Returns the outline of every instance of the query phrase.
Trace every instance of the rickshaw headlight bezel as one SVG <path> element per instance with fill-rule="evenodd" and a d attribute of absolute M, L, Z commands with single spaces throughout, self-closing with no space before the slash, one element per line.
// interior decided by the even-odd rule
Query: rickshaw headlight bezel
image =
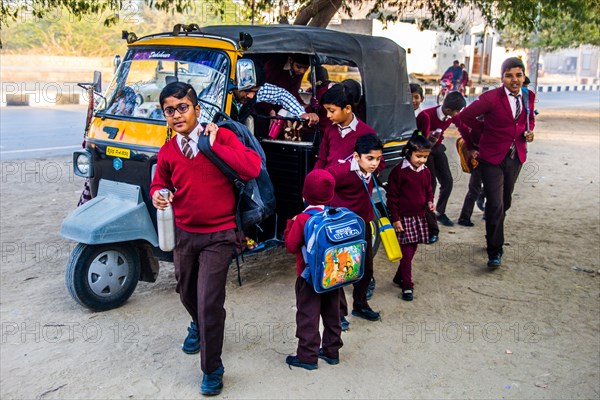
<path fill-rule="evenodd" d="M 73 166 L 74 174 L 81 177 L 88 178 L 93 177 L 92 156 L 90 152 L 86 150 L 80 150 L 73 153 Z"/>

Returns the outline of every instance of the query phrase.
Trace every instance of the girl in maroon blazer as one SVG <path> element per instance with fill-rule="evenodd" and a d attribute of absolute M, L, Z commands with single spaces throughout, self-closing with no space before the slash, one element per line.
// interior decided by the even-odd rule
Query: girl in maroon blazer
<path fill-rule="evenodd" d="M 520 59 L 513 57 L 504 61 L 502 65 L 502 86 L 484 93 L 475 101 L 460 113 L 459 119 L 472 129 L 471 134 L 480 134 L 478 161 L 486 199 L 485 213 L 486 221 L 486 235 L 488 259 L 488 266 L 492 268 L 500 267 L 504 241 L 504 222 L 506 211 L 510 208 L 513 189 L 523 164 L 526 160 L 527 148 L 526 143 L 534 140 L 533 130 L 535 123 L 533 110 L 535 99 L 534 93 L 522 90 L 525 77 L 525 66 Z"/>
<path fill-rule="evenodd" d="M 396 273 L 392 281 L 402 287 L 402 299 L 406 301 L 412 301 L 414 288 L 412 277 L 412 260 L 417 249 L 418 243 L 428 243 L 429 239 L 428 225 L 425 215 L 427 210 L 434 211 L 433 194 L 431 183 L 431 174 L 425 164 L 431 151 L 431 143 L 420 131 L 416 131 L 403 149 L 405 159 L 393 169 L 388 178 L 387 199 L 387 207 L 390 213 L 391 221 L 398 235 L 403 256 Z"/>

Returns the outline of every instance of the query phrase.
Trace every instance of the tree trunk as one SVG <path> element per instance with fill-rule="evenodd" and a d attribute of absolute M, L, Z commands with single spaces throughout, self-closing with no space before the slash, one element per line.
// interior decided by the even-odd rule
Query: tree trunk
<path fill-rule="evenodd" d="M 293 25 L 305 25 L 325 28 L 342 5 L 342 0 L 311 0 L 300 8 Z"/>
<path fill-rule="evenodd" d="M 530 84 L 530 89 L 536 93 L 538 88 L 538 71 L 540 51 L 541 50 L 537 47 L 528 50 L 528 58 L 527 75 L 530 79 L 531 83 Z"/>

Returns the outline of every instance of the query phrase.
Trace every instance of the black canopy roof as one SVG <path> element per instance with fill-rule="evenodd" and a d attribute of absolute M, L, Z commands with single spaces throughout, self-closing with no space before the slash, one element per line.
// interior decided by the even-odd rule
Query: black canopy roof
<path fill-rule="evenodd" d="M 250 25 L 206 26 L 199 29 L 201 33 L 228 38 L 237 43 L 241 32 L 249 33 L 253 39 L 253 45 L 243 53 L 248 54 L 277 53 L 301 53 L 316 56 L 322 64 L 346 64 L 350 61 L 356 65 L 360 71 L 365 97 L 367 123 L 372 126 L 384 142 L 399 140 L 409 137 L 416 126 L 410 94 L 406 63 L 405 50 L 392 41 L 386 38 L 340 32 L 327 29 L 293 25 L 277 25 L 265 26 Z"/>

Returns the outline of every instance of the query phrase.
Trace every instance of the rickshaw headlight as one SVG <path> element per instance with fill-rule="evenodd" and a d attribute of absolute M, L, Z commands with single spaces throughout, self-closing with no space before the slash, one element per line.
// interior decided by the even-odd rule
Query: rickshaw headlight
<path fill-rule="evenodd" d="M 93 171 L 91 163 L 91 154 L 87 151 L 83 150 L 74 153 L 73 157 L 74 161 L 74 171 L 75 175 L 82 177 L 88 177 L 88 178 L 93 176 Z"/>

